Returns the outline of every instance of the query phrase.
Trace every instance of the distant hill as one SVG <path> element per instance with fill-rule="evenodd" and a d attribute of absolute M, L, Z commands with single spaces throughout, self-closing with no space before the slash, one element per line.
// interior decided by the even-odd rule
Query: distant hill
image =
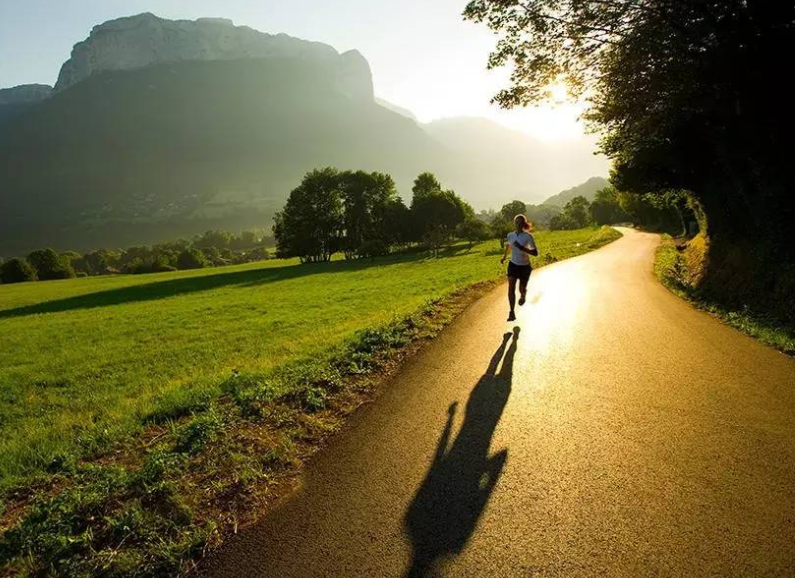
<path fill-rule="evenodd" d="M 459 160 L 455 173 L 460 183 L 482 183 L 482 188 L 473 194 L 471 199 L 487 198 L 489 202 L 480 205 L 497 208 L 514 199 L 521 199 L 531 203 L 540 203 L 549 194 L 573 183 L 587 179 L 591 175 L 608 172 L 605 158 L 593 155 L 589 144 L 585 141 L 574 143 L 553 143 L 536 140 L 524 133 L 506 127 L 488 119 L 473 117 L 455 117 L 435 121 L 421 126 L 425 131 L 456 154 Z"/>
<path fill-rule="evenodd" d="M 50 85 L 32 84 L 30 85 L 22 85 L 11 88 L 4 89 L 0 89 L 0 105 L 31 104 L 42 101 L 51 96 L 53 89 Z"/>
<path fill-rule="evenodd" d="M 0 126 L 9 121 L 23 112 L 29 107 L 50 97 L 53 90 L 52 86 L 36 84 L 30 85 L 23 85 L 5 89 L 0 89 Z"/>
<path fill-rule="evenodd" d="M 578 196 L 582 196 L 591 201 L 593 201 L 597 192 L 601 189 L 609 185 L 609 181 L 601 177 L 590 177 L 587 181 L 569 189 L 563 191 L 546 199 L 542 204 L 560 207 L 564 207 L 569 201 Z"/>
<path fill-rule="evenodd" d="M 400 115 L 410 119 L 415 122 L 419 122 L 416 116 L 409 110 L 405 108 L 401 107 L 383 99 L 376 97 L 375 99 L 375 103 L 382 107 L 387 109 Z"/>

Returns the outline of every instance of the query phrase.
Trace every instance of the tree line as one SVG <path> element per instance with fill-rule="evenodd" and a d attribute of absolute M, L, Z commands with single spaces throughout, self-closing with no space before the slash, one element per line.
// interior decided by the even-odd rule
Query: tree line
<path fill-rule="evenodd" d="M 451 190 L 445 189 L 432 173 L 422 173 L 413 181 L 411 205 L 407 206 L 399 195 L 392 177 L 384 173 L 359 171 L 341 171 L 332 167 L 307 172 L 298 187 L 291 192 L 283 209 L 276 214 L 273 230 L 279 257 L 298 257 L 303 263 L 329 261 L 334 253 L 341 252 L 349 259 L 378 256 L 417 243 L 434 250 L 455 239 L 464 239 L 472 243 L 489 237 L 489 227 L 477 218 L 472 207 Z"/>
<path fill-rule="evenodd" d="M 237 235 L 224 231 L 211 230 L 190 240 L 185 239 L 149 246 L 136 246 L 125 249 L 98 249 L 83 254 L 73 251 L 59 253 L 51 248 L 36 250 L 23 257 L 14 258 L 7 261 L 0 260 L 0 282 L 4 284 L 38 280 L 42 281 L 118 273 L 137 274 L 183 270 L 242 263 L 267 259 L 270 255 L 267 245 L 272 240 L 257 231 L 245 231 Z"/>
<path fill-rule="evenodd" d="M 621 192 L 611 185 L 597 191 L 594 200 L 590 202 L 585 196 L 577 196 L 570 200 L 562 209 L 541 205 L 532 205 L 516 200 L 506 204 L 498 211 L 480 212 L 479 219 L 488 224 L 492 237 L 503 240 L 513 228 L 512 218 L 518 214 L 525 214 L 535 228 L 546 228 L 550 230 L 571 230 L 594 226 L 611 225 L 624 223 L 676 234 L 682 234 L 692 227 L 694 220 L 693 211 L 687 206 L 687 197 L 670 193 L 665 196 L 653 196 L 643 197 Z M 532 218 L 539 216 L 538 208 L 544 208 L 550 211 L 541 215 L 542 221 L 541 225 Z"/>
<path fill-rule="evenodd" d="M 621 193 L 611 186 L 598 191 L 592 203 L 582 196 L 575 197 L 562 208 L 529 205 L 517 200 L 506 204 L 498 211 L 484 211 L 476 215 L 472 207 L 453 191 L 445 188 L 431 172 L 422 173 L 414 180 L 410 205 L 404 203 L 391 176 L 380 172 L 344 171 L 329 167 L 310 171 L 290 194 L 283 209 L 275 215 L 273 229 L 277 258 L 297 257 L 304 263 L 327 261 L 339 251 L 348 259 L 374 257 L 414 246 L 435 251 L 458 239 L 471 244 L 492 238 L 502 241 L 513 227 L 513 216 L 522 213 L 532 217 L 541 216 L 545 227 L 554 230 L 567 230 L 623 222 L 630 222 L 669 231 L 684 223 L 681 198 L 672 194 L 653 203 L 647 198 Z M 124 249 L 99 249 L 82 254 L 72 251 L 59 253 L 50 248 L 34 251 L 27 256 L 0 263 L 0 283 L 6 283 L 119 273 L 136 274 L 192 269 L 257 261 L 271 257 L 266 245 L 272 240 L 253 230 L 234 235 L 225 231 L 211 230 L 199 236 L 151 246 L 137 246 Z"/>

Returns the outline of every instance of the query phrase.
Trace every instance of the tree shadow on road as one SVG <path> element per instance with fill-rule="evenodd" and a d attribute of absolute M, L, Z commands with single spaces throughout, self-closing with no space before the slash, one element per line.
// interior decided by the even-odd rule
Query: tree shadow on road
<path fill-rule="evenodd" d="M 406 578 L 422 578 L 430 575 L 437 560 L 445 556 L 460 554 L 473 534 L 507 459 L 507 448 L 490 457 L 489 450 L 492 438 L 511 391 L 513 364 L 520 329 L 515 327 L 513 334 L 505 334 L 486 371 L 473 390 L 467 402 L 464 422 L 454 441 L 450 444 L 451 431 L 457 404 L 452 404 L 449 409 L 447 422 L 439 440 L 433 461 L 404 518 L 405 526 L 413 547 L 412 563 L 406 574 Z M 496 369 L 502 359 L 502 365 L 498 374 Z"/>

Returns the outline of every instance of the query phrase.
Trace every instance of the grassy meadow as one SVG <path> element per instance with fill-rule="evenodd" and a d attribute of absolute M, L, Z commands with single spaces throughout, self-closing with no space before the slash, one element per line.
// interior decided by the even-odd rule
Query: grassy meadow
<path fill-rule="evenodd" d="M 91 278 L 0 286 L 0 557 L 12 561 L 7 570 L 36 574 L 46 566 L 65 576 L 122 575 L 174 574 L 206 547 L 218 524 L 238 524 L 225 518 L 231 497 L 246 493 L 278 468 L 294 473 L 312 445 L 337 427 L 343 414 L 324 407 L 326 398 L 360 395 L 343 387 L 346 379 L 378 369 L 378 352 L 399 349 L 418 337 L 417 328 L 440 311 L 434 304 L 469 286 L 503 276 L 498 243 L 490 240 L 470 248 L 460 244 L 433 258 L 426 253 L 407 253 L 375 259 L 304 265 L 285 259 L 229 267 L 146 275 Z M 541 265 L 583 253 L 619 237 L 615 230 L 604 228 L 536 233 Z M 127 535 L 127 551 L 122 557 L 114 545 Z M 296 453 L 296 443 L 311 446 Z"/>
<path fill-rule="evenodd" d="M 498 243 L 489 241 L 468 250 L 461 246 L 442 258 L 428 258 L 422 254 L 406 254 L 377 259 L 301 265 L 296 261 L 274 260 L 232 267 L 136 276 L 118 276 L 0 286 L 0 488 L 42 471 L 55 456 L 123 434 L 161 407 L 190 402 L 190 397 L 218 394 L 217 385 L 233 371 L 263 371 L 297 357 L 309 357 L 367 327 L 381 325 L 457 288 L 500 275 Z M 576 253 L 595 233 L 591 230 L 536 234 L 543 255 L 561 259 Z"/>

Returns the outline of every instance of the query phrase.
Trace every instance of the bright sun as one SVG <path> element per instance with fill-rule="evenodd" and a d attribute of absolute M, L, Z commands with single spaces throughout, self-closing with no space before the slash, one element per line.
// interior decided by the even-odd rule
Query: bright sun
<path fill-rule="evenodd" d="M 549 102 L 536 106 L 531 106 L 506 111 L 502 110 L 495 111 L 494 119 L 507 127 L 524 132 L 539 140 L 547 142 L 559 142 L 577 139 L 585 134 L 583 123 L 579 119 L 584 110 L 584 104 L 572 102 L 568 97 L 566 84 L 556 83 L 548 87 L 550 98 Z"/>
<path fill-rule="evenodd" d="M 550 85 L 547 89 L 550 95 L 553 102 L 557 104 L 561 104 L 565 103 L 568 95 L 567 86 L 565 83 L 557 83 Z"/>

